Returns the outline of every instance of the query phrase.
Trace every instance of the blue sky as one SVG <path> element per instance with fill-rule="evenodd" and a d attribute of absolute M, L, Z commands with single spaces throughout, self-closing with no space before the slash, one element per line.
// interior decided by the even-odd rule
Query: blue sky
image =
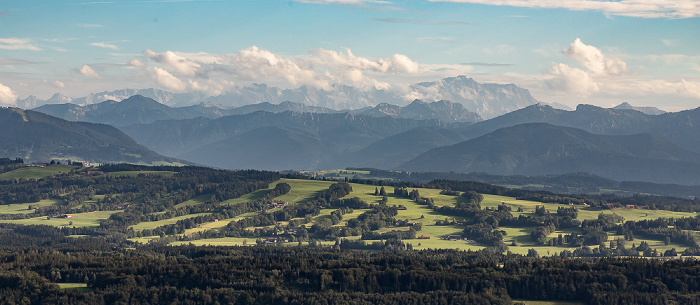
<path fill-rule="evenodd" d="M 573 105 L 585 103 L 608 107 L 623 102 L 672 110 L 700 107 L 700 2 L 687 0 L 670 1 L 652 0 L 601 1 L 595 0 L 465 0 L 437 1 L 320 0 L 280 1 L 270 0 L 172 1 L 49 1 L 0 1 L 0 104 L 9 105 L 32 94 L 46 99 L 55 93 L 78 97 L 97 92 L 128 88 L 158 88 L 176 92 L 197 92 L 214 95 L 255 82 L 290 88 L 307 85 L 325 88 L 337 83 L 357 86 L 365 89 L 380 88 L 406 93 L 409 84 L 459 75 L 469 75 L 479 82 L 512 83 L 528 89 L 537 100 Z"/>

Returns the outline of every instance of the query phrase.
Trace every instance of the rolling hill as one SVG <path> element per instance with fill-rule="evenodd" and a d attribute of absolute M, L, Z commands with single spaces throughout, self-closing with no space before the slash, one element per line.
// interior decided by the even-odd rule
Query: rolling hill
<path fill-rule="evenodd" d="M 57 118 L 38 112 L 16 108 L 0 108 L 0 156 L 20 157 L 29 162 L 45 162 L 53 159 L 64 160 L 82 160 L 100 163 L 116 163 L 120 162 L 154 164 L 182 162 L 176 159 L 162 156 L 138 144 L 132 139 L 117 129 L 109 125 L 77 122 L 71 122 Z"/>
<path fill-rule="evenodd" d="M 700 184 L 700 155 L 681 148 L 657 136 L 646 134 L 611 136 L 593 134 L 579 129 L 536 123 L 532 123 L 503 128 L 483 136 L 453 145 L 433 149 L 400 166 L 402 170 L 414 171 L 473 172 L 484 172 L 501 175 L 541 175 L 585 172 L 620 181 L 644 181 L 660 183 Z"/>

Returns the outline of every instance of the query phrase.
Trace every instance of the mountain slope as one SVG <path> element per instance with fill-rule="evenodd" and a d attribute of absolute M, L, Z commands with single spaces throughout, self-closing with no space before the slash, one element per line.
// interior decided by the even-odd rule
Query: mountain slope
<path fill-rule="evenodd" d="M 387 116 L 410 119 L 436 119 L 445 122 L 477 122 L 482 120 L 479 115 L 468 110 L 461 104 L 443 100 L 430 103 L 423 102 L 415 99 L 412 103 L 404 107 L 382 103 L 372 108 L 356 113 L 378 117 Z"/>
<path fill-rule="evenodd" d="M 505 127 L 526 123 L 546 123 L 555 125 L 582 129 L 592 133 L 610 135 L 626 135 L 642 133 L 649 133 L 667 139 L 679 146 L 700 154 L 700 108 L 678 112 L 655 115 L 648 115 L 638 111 L 629 109 L 616 109 L 604 108 L 588 105 L 578 105 L 575 111 L 568 111 L 556 109 L 546 105 L 537 104 L 495 118 L 464 127 L 460 131 L 468 138 L 475 138 Z"/>
<path fill-rule="evenodd" d="M 138 95 L 134 95 L 119 102 L 110 100 L 99 103 L 82 106 L 71 104 L 48 104 L 39 107 L 33 110 L 68 120 L 108 124 L 115 126 L 124 126 L 128 125 L 150 123 L 158 120 L 175 119 L 187 119 L 196 117 L 196 114 L 192 114 L 179 108 L 172 108 L 162 104 L 150 98 Z"/>
<path fill-rule="evenodd" d="M 661 138 L 647 134 L 616 136 L 597 135 L 582 130 L 545 124 L 534 123 L 518 125 L 497 130 L 481 137 L 449 146 L 433 149 L 402 165 L 400 169 L 412 171 L 425 171 L 486 172 L 490 174 L 513 175 L 541 175 L 585 172 L 620 181 L 644 181 L 660 183 L 700 184 L 700 155 L 685 150 Z"/>
<path fill-rule="evenodd" d="M 350 154 L 346 157 L 350 166 L 361 167 L 383 168 L 385 169 L 394 168 L 408 161 L 433 148 L 450 145 L 466 140 L 462 135 L 453 130 L 435 127 L 419 127 L 414 129 L 381 139 L 370 144 L 356 153 Z"/>
<path fill-rule="evenodd" d="M 38 112 L 16 108 L 0 108 L 0 156 L 21 157 L 30 162 L 58 159 L 82 160 L 100 163 L 115 163 L 119 162 L 142 163 L 150 164 L 168 162 L 178 162 L 177 159 L 164 157 L 138 144 L 122 132 L 112 126 L 101 124 L 70 122 Z"/>
<path fill-rule="evenodd" d="M 260 111 L 243 115 L 226 116 L 216 119 L 197 118 L 188 120 L 172 120 L 121 127 L 122 131 L 131 136 L 137 141 L 162 154 L 176 156 L 185 156 L 188 152 L 196 150 L 200 147 L 233 137 L 265 126 L 274 126 L 297 130 L 304 130 L 319 137 L 327 147 L 332 148 L 332 156 L 339 156 L 344 153 L 357 151 L 377 140 L 421 126 L 444 126 L 445 124 L 436 120 L 420 120 L 398 119 L 390 117 L 379 118 L 357 115 L 351 113 L 333 114 L 299 113 L 288 111 L 280 113 L 273 113 Z"/>
<path fill-rule="evenodd" d="M 319 166 L 328 162 L 331 155 L 328 148 L 324 144 L 320 137 L 306 130 L 297 130 L 275 126 L 265 126 L 214 143 L 202 146 L 179 157 L 195 162 L 221 168 L 236 169 L 255 169 L 274 170 L 319 168 Z"/>

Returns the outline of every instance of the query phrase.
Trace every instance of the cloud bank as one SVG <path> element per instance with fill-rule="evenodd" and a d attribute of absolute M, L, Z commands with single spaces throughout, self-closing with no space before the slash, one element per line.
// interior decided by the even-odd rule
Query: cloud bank
<path fill-rule="evenodd" d="M 622 16 L 646 18 L 666 18 L 675 19 L 700 17 L 700 3 L 695 0 L 675 0 L 671 1 L 657 0 L 623 0 L 619 1 L 597 0 L 427 0 L 431 2 L 449 2 L 478 4 L 500 6 L 508 6 L 530 8 L 561 9 L 565 9 L 577 11 L 599 11 L 606 14 Z"/>
<path fill-rule="evenodd" d="M 281 55 L 255 46 L 229 54 L 185 53 L 169 51 L 161 52 L 146 50 L 142 58 L 129 60 L 128 67 L 143 69 L 158 85 L 171 90 L 180 91 L 189 90 L 202 91 L 209 94 L 216 94 L 229 89 L 237 83 L 253 83 L 260 82 L 280 86 L 296 86 L 306 85 L 321 89 L 330 90 L 334 84 L 344 84 L 367 89 L 389 89 L 391 85 L 379 79 L 389 76 L 416 75 L 431 68 L 427 66 L 422 66 L 404 54 L 394 54 L 388 57 L 376 58 L 357 56 L 349 48 L 342 51 L 329 50 L 321 48 L 310 51 L 308 55 L 295 56 Z M 464 71 L 464 66 L 458 67 Z"/>

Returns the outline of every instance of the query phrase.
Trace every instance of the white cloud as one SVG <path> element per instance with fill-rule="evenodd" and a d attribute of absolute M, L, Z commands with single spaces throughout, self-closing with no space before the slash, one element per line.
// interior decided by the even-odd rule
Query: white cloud
<path fill-rule="evenodd" d="M 0 49 L 11 50 L 29 50 L 38 51 L 42 49 L 37 46 L 32 44 L 30 39 L 12 38 L 0 38 Z"/>
<path fill-rule="evenodd" d="M 95 43 L 90 43 L 91 47 L 92 46 L 103 48 L 106 48 L 116 50 L 120 49 L 116 46 L 116 45 L 104 43 L 105 42 L 93 42 Z"/>
<path fill-rule="evenodd" d="M 149 49 L 145 51 L 148 58 L 165 65 L 169 70 L 173 71 L 178 74 L 183 75 L 191 76 L 195 74 L 196 70 L 200 67 L 200 64 L 187 59 L 171 51 L 167 51 L 164 53 L 157 53 Z"/>
<path fill-rule="evenodd" d="M 18 94 L 16 93 L 10 88 L 1 83 L 0 84 L 0 106 L 16 106 L 16 102 L 18 98 Z"/>
<path fill-rule="evenodd" d="M 620 75 L 627 71 L 626 63 L 618 58 L 607 57 L 596 47 L 584 44 L 579 38 L 577 38 L 567 49 L 563 50 L 563 54 L 577 62 L 595 74 Z"/>
<path fill-rule="evenodd" d="M 100 78 L 100 75 L 96 72 L 88 65 L 85 65 L 79 69 L 79 72 L 83 75 L 89 78 Z"/>
<path fill-rule="evenodd" d="M 133 59 L 129 61 L 127 65 L 138 68 L 142 68 L 146 65 L 137 59 Z"/>
<path fill-rule="evenodd" d="M 546 81 L 547 86 L 553 89 L 566 91 L 585 97 L 599 91 L 599 87 L 586 71 L 576 68 L 569 67 L 568 65 L 560 63 L 553 63 L 550 73 L 555 77 Z"/>
<path fill-rule="evenodd" d="M 248 83 L 261 82 L 281 87 L 307 85 L 322 89 L 330 89 L 332 84 L 343 84 L 366 88 L 390 88 L 389 84 L 377 78 L 388 75 L 417 75 L 424 72 L 419 64 L 403 54 L 396 54 L 383 58 L 372 58 L 355 56 L 349 48 L 342 52 L 323 49 L 311 50 L 309 55 L 293 56 L 282 55 L 254 46 L 232 54 L 215 55 L 204 53 L 181 53 L 170 51 L 159 53 L 149 50 L 145 50 L 145 58 L 154 61 L 144 63 L 134 58 L 128 66 L 149 69 L 144 66 L 156 66 L 172 75 L 176 75 L 193 90 L 211 92 L 219 92 L 239 82 Z M 152 76 L 159 75 L 151 72 Z"/>
<path fill-rule="evenodd" d="M 659 0 L 622 0 L 618 1 L 598 0 L 427 0 L 431 2 L 448 2 L 465 3 L 532 8 L 559 9 L 567 9 L 577 11 L 598 11 L 611 15 L 648 18 L 689 18 L 700 17 L 700 3 L 696 0 L 675 0 L 671 1 Z"/>
<path fill-rule="evenodd" d="M 188 88 L 185 83 L 165 70 L 161 68 L 157 67 L 146 68 L 151 74 L 156 81 L 158 85 L 169 90 L 179 91 L 183 91 Z"/>
<path fill-rule="evenodd" d="M 56 80 L 53 82 L 56 87 L 61 88 L 65 88 L 65 84 L 62 82 L 58 80 Z"/>

